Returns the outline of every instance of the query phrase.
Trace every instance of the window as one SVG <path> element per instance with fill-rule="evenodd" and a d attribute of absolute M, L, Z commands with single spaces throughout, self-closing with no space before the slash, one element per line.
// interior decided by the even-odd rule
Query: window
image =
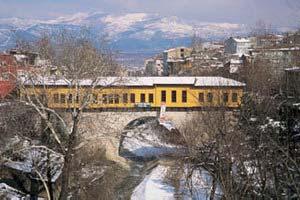
<path fill-rule="evenodd" d="M 199 98 L 199 102 L 204 102 L 204 93 L 199 93 L 198 100 Z"/>
<path fill-rule="evenodd" d="M 110 94 L 108 96 L 108 102 L 109 104 L 113 104 L 114 102 L 114 95 Z"/>
<path fill-rule="evenodd" d="M 228 102 L 228 93 L 224 93 L 223 96 L 223 102 L 226 103 Z"/>
<path fill-rule="evenodd" d="M 130 101 L 131 103 L 135 103 L 135 95 L 136 94 L 132 93 L 130 95 Z"/>
<path fill-rule="evenodd" d="M 183 91 L 182 92 L 182 102 L 185 103 L 187 102 L 187 91 L 185 90 Z"/>
<path fill-rule="evenodd" d="M 60 94 L 60 103 L 66 103 L 66 95 L 64 94 Z"/>
<path fill-rule="evenodd" d="M 183 57 L 184 57 L 184 49 L 182 49 L 184 48 L 180 49 L 180 56 Z"/>
<path fill-rule="evenodd" d="M 150 93 L 149 96 L 149 103 L 153 103 L 154 101 L 154 97 L 152 93 Z"/>
<path fill-rule="evenodd" d="M 161 102 L 166 102 L 166 91 L 164 90 L 162 91 L 161 92 Z"/>
<path fill-rule="evenodd" d="M 115 104 L 119 104 L 120 100 L 119 99 L 119 95 L 115 94 L 114 97 L 114 102 Z"/>
<path fill-rule="evenodd" d="M 207 101 L 211 103 L 212 101 L 213 103 L 213 94 L 211 93 L 207 93 Z"/>
<path fill-rule="evenodd" d="M 59 103 L 59 94 L 55 93 L 53 97 L 54 103 Z"/>
<path fill-rule="evenodd" d="M 122 99 L 123 103 L 128 103 L 128 94 L 126 93 L 124 94 L 123 95 L 123 101 Z"/>
<path fill-rule="evenodd" d="M 102 100 L 104 104 L 107 104 L 108 102 L 107 94 L 103 94 L 102 96 Z"/>
<path fill-rule="evenodd" d="M 97 103 L 98 97 L 98 95 L 96 94 L 92 94 L 92 101 L 93 103 Z"/>
<path fill-rule="evenodd" d="M 75 100 L 78 105 L 79 102 L 79 95 L 76 95 L 76 99 Z"/>
<path fill-rule="evenodd" d="M 237 102 L 238 101 L 238 97 L 237 93 L 232 93 L 232 102 Z"/>
<path fill-rule="evenodd" d="M 140 99 L 141 103 L 145 103 L 145 94 L 143 93 L 140 94 Z"/>
<path fill-rule="evenodd" d="M 176 91 L 174 91 L 176 90 L 172 91 L 171 95 L 172 99 L 172 102 L 175 103 L 176 103 L 177 100 L 176 95 Z"/>
<path fill-rule="evenodd" d="M 68 103 L 72 103 L 73 99 L 72 101 L 73 98 L 73 95 L 71 94 L 69 94 L 68 97 Z"/>

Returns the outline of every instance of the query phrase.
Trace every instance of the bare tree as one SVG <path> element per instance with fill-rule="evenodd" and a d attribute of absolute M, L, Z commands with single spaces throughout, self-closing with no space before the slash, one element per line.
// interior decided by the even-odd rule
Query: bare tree
<path fill-rule="evenodd" d="M 234 112 L 226 110 L 216 111 L 208 111 L 201 113 L 188 121 L 184 133 L 189 149 L 189 160 L 192 164 L 190 168 L 195 169 L 203 168 L 208 170 L 214 178 L 214 183 L 219 183 L 221 187 L 224 199 L 281 199 L 285 198 L 292 199 L 299 197 L 299 166 L 300 162 L 299 157 L 294 153 L 299 150 L 299 146 L 294 145 L 291 134 L 288 130 L 294 129 L 295 125 L 292 125 L 284 120 L 280 119 L 277 108 L 281 104 L 270 98 L 260 99 L 259 101 L 254 97 L 245 95 L 244 99 L 242 109 Z M 211 189 L 211 198 L 215 191 L 215 185 Z M 203 122 L 201 126 L 199 121 Z"/>
<path fill-rule="evenodd" d="M 269 24 L 263 20 L 258 20 L 252 28 L 251 35 L 258 37 L 261 36 L 265 36 L 271 33 L 272 33 L 272 28 L 271 24 Z"/>
<path fill-rule="evenodd" d="M 51 63 L 56 66 L 57 72 L 51 79 L 56 80 L 61 80 L 67 82 L 70 89 L 66 97 L 71 101 L 68 101 L 68 107 L 69 111 L 61 113 L 49 107 L 46 101 L 42 97 L 50 98 L 45 84 L 49 79 L 42 74 L 30 74 L 20 85 L 22 93 L 25 94 L 27 103 L 33 107 L 40 115 L 45 123 L 48 130 L 55 140 L 64 156 L 64 166 L 61 179 L 61 186 L 60 199 L 64 200 L 68 198 L 69 194 L 73 157 L 80 132 L 79 125 L 82 111 L 88 107 L 93 101 L 92 94 L 95 88 L 102 77 L 112 75 L 116 76 L 119 71 L 118 65 L 114 63 L 111 54 L 108 49 L 103 46 L 97 48 L 92 44 L 90 36 L 84 30 L 81 34 L 77 35 L 64 31 L 53 39 L 44 38 L 37 42 L 37 48 L 44 58 L 50 59 Z M 54 116 L 59 121 L 62 128 L 58 131 L 55 123 L 50 118 Z M 82 80 L 88 80 L 91 87 L 82 87 Z M 36 87 L 37 81 L 41 83 L 42 89 Z M 120 81 L 116 79 L 115 82 Z"/>

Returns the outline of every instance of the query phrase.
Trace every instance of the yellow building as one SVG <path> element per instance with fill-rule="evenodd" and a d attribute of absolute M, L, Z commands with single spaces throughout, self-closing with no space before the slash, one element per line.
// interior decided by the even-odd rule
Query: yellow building
<path fill-rule="evenodd" d="M 91 80 L 81 80 L 77 85 L 77 89 L 67 81 L 63 80 L 53 80 L 47 79 L 31 82 L 28 81 L 24 82 L 23 87 L 20 91 L 22 98 L 28 97 L 33 101 L 40 100 L 46 102 L 50 108 L 61 108 L 65 109 L 69 108 L 80 107 L 83 102 L 87 102 L 89 109 L 126 108 L 158 108 L 165 103 L 167 108 L 178 109 L 190 109 L 214 107 L 219 107 L 238 108 L 241 104 L 241 98 L 243 95 L 244 84 L 235 80 L 219 77 L 125 77 L 121 78 L 113 77 L 104 77 L 93 83 Z"/>

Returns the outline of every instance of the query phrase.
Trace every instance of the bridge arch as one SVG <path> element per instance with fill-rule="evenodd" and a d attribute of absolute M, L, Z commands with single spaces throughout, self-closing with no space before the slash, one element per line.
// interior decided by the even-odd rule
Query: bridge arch
<path fill-rule="evenodd" d="M 154 111 L 122 112 L 117 112 L 113 111 L 109 112 L 86 112 L 82 113 L 82 116 L 80 126 L 83 130 L 85 130 L 82 136 L 85 140 L 89 142 L 88 144 L 91 148 L 95 148 L 99 149 L 100 146 L 104 146 L 106 149 L 106 155 L 109 159 L 117 161 L 121 163 L 127 163 L 124 159 L 120 157 L 118 153 L 121 136 L 123 131 L 126 126 L 135 120 L 145 117 L 157 117 L 159 112 Z M 168 111 L 166 114 L 167 118 L 172 121 L 179 132 L 183 131 L 182 128 L 188 118 L 192 117 L 198 111 Z"/>

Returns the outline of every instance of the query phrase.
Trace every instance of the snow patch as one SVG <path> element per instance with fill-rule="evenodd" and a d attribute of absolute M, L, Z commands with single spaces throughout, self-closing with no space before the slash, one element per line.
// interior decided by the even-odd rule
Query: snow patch
<path fill-rule="evenodd" d="M 212 186 L 212 178 L 209 173 L 205 170 L 195 170 L 191 175 L 185 167 L 185 173 L 180 178 L 180 186 L 179 191 L 175 192 L 175 188 L 171 184 L 167 182 L 166 175 L 167 177 L 168 170 L 172 170 L 170 166 L 158 165 L 150 174 L 146 176 L 142 182 L 136 187 L 131 196 L 131 200 L 174 200 L 179 198 L 177 197 L 181 197 L 181 199 L 188 200 L 192 199 L 195 200 L 205 200 L 209 199 Z M 217 185 L 215 194 L 214 199 L 221 199 L 222 193 L 219 185 Z M 186 177 L 190 177 L 189 183 L 193 183 L 193 187 L 189 188 L 187 185 L 187 181 Z"/>
<path fill-rule="evenodd" d="M 176 152 L 179 148 L 178 146 L 170 144 L 168 144 L 164 142 L 159 138 L 157 134 L 153 133 L 151 129 L 148 129 L 144 126 L 142 127 L 146 129 L 141 129 L 137 130 L 142 132 L 129 131 L 123 141 L 122 145 L 124 149 L 128 151 L 134 155 L 138 157 L 148 158 L 160 156 Z"/>
<path fill-rule="evenodd" d="M 173 186 L 171 186 L 164 182 L 164 178 L 167 172 L 168 168 L 163 166 L 159 165 L 148 175 L 145 178 L 136 188 L 133 192 L 132 197 L 131 195 L 131 200 L 160 200 L 158 199 L 167 200 L 173 200 L 174 198 L 174 192 L 175 190 Z"/>

